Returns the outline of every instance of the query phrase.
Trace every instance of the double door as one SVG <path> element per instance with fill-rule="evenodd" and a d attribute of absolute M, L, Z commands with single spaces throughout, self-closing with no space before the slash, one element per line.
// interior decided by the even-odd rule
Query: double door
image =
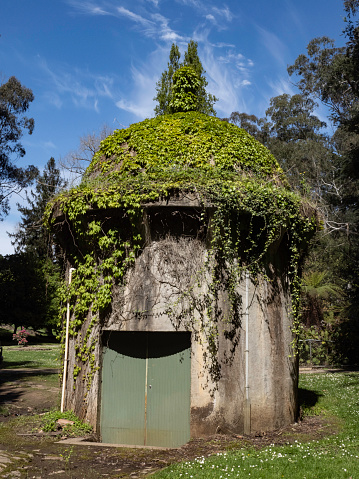
<path fill-rule="evenodd" d="M 191 361 L 190 348 L 190 334 L 179 332 L 168 333 L 142 332 L 105 332 L 103 340 L 103 353 L 101 407 L 101 428 L 102 442 L 120 444 L 175 447 L 186 443 L 190 438 L 190 366 Z"/>

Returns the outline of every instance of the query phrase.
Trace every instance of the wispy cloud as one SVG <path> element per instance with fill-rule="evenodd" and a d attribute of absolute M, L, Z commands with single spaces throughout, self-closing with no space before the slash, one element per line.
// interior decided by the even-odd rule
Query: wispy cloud
<path fill-rule="evenodd" d="M 185 5 L 190 6 L 196 9 L 201 16 L 214 25 L 220 30 L 227 28 L 228 23 L 231 22 L 234 17 L 233 13 L 231 11 L 227 5 L 223 5 L 222 7 L 214 6 L 211 3 L 200 0 L 175 0 L 179 3 Z"/>
<path fill-rule="evenodd" d="M 116 102 L 116 106 L 120 109 L 128 112 L 132 114 L 141 119 L 143 119 L 149 116 L 148 113 L 151 110 L 145 107 L 142 103 L 129 101 L 125 99 L 121 99 Z"/>
<path fill-rule="evenodd" d="M 303 22 L 304 18 L 303 19 L 303 14 L 300 7 L 300 3 L 294 2 L 290 0 L 285 0 L 285 7 L 287 14 L 290 19 L 291 24 L 296 27 L 297 30 L 301 37 L 303 37 L 303 42 L 307 41 L 307 32 L 306 21 Z M 297 8 L 297 4 L 298 6 L 299 8 Z"/>
<path fill-rule="evenodd" d="M 260 35 L 262 44 L 268 51 L 276 60 L 278 64 L 285 68 L 287 63 L 286 61 L 287 51 L 287 46 L 280 40 L 278 36 L 271 32 L 261 27 L 257 26 L 257 29 Z"/>
<path fill-rule="evenodd" d="M 167 49 L 158 49 L 150 55 L 146 61 L 137 66 L 131 66 L 131 75 L 133 87 L 129 93 L 127 93 L 121 97 L 116 101 L 116 106 L 120 109 L 131 113 L 140 120 L 154 116 L 154 105 L 153 98 L 155 95 L 155 86 L 160 74 L 160 70 L 161 66 L 168 57 L 168 53 Z"/>
<path fill-rule="evenodd" d="M 77 0 L 67 0 L 67 3 L 76 10 L 80 13 L 86 14 L 97 15 L 110 15 L 110 12 L 103 7 L 100 6 L 94 2 L 89 1 Z"/>
<path fill-rule="evenodd" d="M 120 18 L 124 18 L 130 22 L 143 33 L 142 34 L 157 41 L 161 40 L 165 42 L 179 42 L 187 40 L 186 36 L 174 30 L 170 25 L 170 20 L 166 17 L 157 11 L 153 12 L 153 6 L 157 9 L 159 4 L 158 0 L 147 0 L 148 9 L 142 4 L 139 5 L 135 3 L 130 9 L 119 5 L 112 0 L 95 0 L 91 1 L 83 0 L 67 0 L 69 5 L 76 11 L 83 14 L 102 16 L 108 15 Z M 234 16 L 227 5 L 220 7 L 211 5 L 200 0 L 175 0 L 180 4 L 188 6 L 196 10 L 200 18 L 205 18 L 206 22 L 214 26 L 219 30 L 225 29 Z"/>
<path fill-rule="evenodd" d="M 180 35 L 170 28 L 169 24 L 169 20 L 161 14 L 157 13 L 152 15 L 151 17 L 154 21 L 156 26 L 152 33 L 154 37 L 159 38 L 165 41 L 177 42 L 178 41 L 183 41 L 184 37 Z"/>
<path fill-rule="evenodd" d="M 203 65 L 207 73 L 208 85 L 208 91 L 215 95 L 220 100 L 216 103 L 215 108 L 220 116 L 229 116 L 230 113 L 239 109 L 245 111 L 244 93 L 251 84 L 250 78 L 252 62 L 239 53 L 232 50 L 225 55 L 216 56 L 216 49 L 211 45 L 207 43 L 202 51 Z"/>
<path fill-rule="evenodd" d="M 59 94 L 55 91 L 46 91 L 43 95 L 46 102 L 51 105 L 56 107 L 57 109 L 61 109 L 63 105 L 63 102 Z"/>
<path fill-rule="evenodd" d="M 294 95 L 296 93 L 293 87 L 293 85 L 290 81 L 288 76 L 284 77 L 278 77 L 277 79 L 273 80 L 271 79 L 267 82 L 272 91 L 271 96 L 276 96 L 284 94 Z M 268 103 L 269 105 L 269 100 Z"/>
<path fill-rule="evenodd" d="M 212 46 L 218 48 L 229 48 L 234 49 L 235 47 L 235 45 L 231 43 L 219 42 L 215 42 L 217 43 L 211 43 Z"/>
<path fill-rule="evenodd" d="M 210 42 L 211 29 L 224 30 L 235 16 L 226 4 L 215 4 L 201 0 L 176 0 L 176 2 L 193 9 L 198 17 L 198 24 L 189 36 L 175 30 L 172 26 L 170 20 L 159 11 L 154 11 L 159 5 L 156 0 L 149 0 L 131 5 L 120 6 L 112 0 L 99 0 L 88 2 L 77 0 L 70 0 L 73 7 L 80 4 L 82 13 L 86 10 L 92 15 L 103 15 L 103 13 L 125 19 L 140 31 L 142 35 L 154 39 L 156 43 L 156 48 L 149 57 L 142 63 L 137 62 L 131 69 L 132 81 L 133 86 L 130 91 L 122 95 L 116 95 L 115 103 L 118 108 L 124 111 L 129 112 L 140 119 L 153 116 L 155 89 L 155 84 L 167 64 L 169 51 L 168 46 L 169 42 L 177 42 L 181 48 L 186 48 L 186 43 L 191 38 L 198 42 L 200 58 L 207 73 L 208 85 L 208 91 L 215 95 L 220 99 L 215 106 L 218 112 L 222 112 L 226 116 L 236 109 L 244 107 L 244 91 L 248 91 L 252 83 L 251 77 L 253 62 L 237 51 L 233 44 L 219 41 L 215 43 Z"/>
<path fill-rule="evenodd" d="M 250 70 L 254 65 L 252 60 L 247 58 L 241 53 L 237 53 L 233 50 L 228 50 L 225 55 L 218 56 L 218 62 L 228 64 L 235 66 L 235 68 L 244 74 L 248 75 Z"/>
<path fill-rule="evenodd" d="M 134 22 L 142 25 L 146 27 L 155 25 L 154 24 L 154 23 L 148 19 L 145 18 L 123 7 L 117 7 L 117 11 L 120 16 L 123 16 Z"/>
<path fill-rule="evenodd" d="M 56 147 L 56 145 L 50 140 L 48 141 L 46 141 L 43 146 L 44 146 L 45 149 L 55 149 Z"/>
<path fill-rule="evenodd" d="M 195 7 L 199 9 L 202 9 L 203 7 L 203 2 L 200 0 L 176 0 L 178 4 L 179 3 L 185 5 L 187 5 Z"/>
<path fill-rule="evenodd" d="M 45 99 L 51 104 L 61 109 L 67 101 L 70 101 L 77 107 L 92 109 L 99 112 L 99 99 L 104 98 L 112 99 L 112 91 L 114 79 L 108 76 L 96 74 L 66 65 L 53 65 L 51 68 L 46 61 L 40 58 L 39 61 L 39 66 L 47 78 L 47 90 L 44 95 Z"/>
<path fill-rule="evenodd" d="M 97 0 L 97 3 L 80 0 L 68 0 L 69 5 L 74 9 L 82 14 L 95 15 L 106 15 L 125 19 L 132 23 L 147 37 L 168 42 L 183 41 L 183 36 L 172 29 L 169 24 L 170 20 L 157 12 L 149 11 L 144 8 L 141 9 L 140 13 L 118 5 L 114 1 Z M 158 7 L 158 1 L 154 0 L 148 0 L 153 6 Z"/>
<path fill-rule="evenodd" d="M 222 7 L 224 8 L 212 7 L 212 13 L 219 18 L 224 18 L 227 22 L 231 22 L 233 18 L 233 15 L 227 6 Z"/>
<path fill-rule="evenodd" d="M 42 150 L 48 153 L 50 153 L 57 149 L 57 147 L 53 141 L 51 140 L 42 140 L 34 141 L 30 136 L 29 138 L 23 141 L 24 146 L 38 149 Z"/>

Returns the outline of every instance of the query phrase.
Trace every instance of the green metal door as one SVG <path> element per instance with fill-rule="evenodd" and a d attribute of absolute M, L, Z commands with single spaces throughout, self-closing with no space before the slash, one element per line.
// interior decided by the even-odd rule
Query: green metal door
<path fill-rule="evenodd" d="M 121 354 L 121 349 L 118 348 L 116 344 L 109 344 L 104 350 L 102 376 L 102 387 L 101 404 L 102 408 L 101 423 L 102 440 L 106 443 L 125 444 L 140 444 L 143 439 L 145 398 L 144 395 L 145 371 L 144 362 L 142 358 L 138 357 L 131 357 L 125 354 Z M 126 349 L 122 348 L 126 354 Z"/>
<path fill-rule="evenodd" d="M 190 438 L 190 333 L 111 332 L 104 335 L 101 408 L 101 427 L 102 441 L 109 443 L 175 447 L 186 443 Z"/>

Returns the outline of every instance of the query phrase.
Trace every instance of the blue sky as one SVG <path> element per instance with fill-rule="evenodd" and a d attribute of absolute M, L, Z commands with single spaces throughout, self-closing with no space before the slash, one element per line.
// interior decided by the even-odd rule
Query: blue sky
<path fill-rule="evenodd" d="M 78 147 L 80 137 L 100 130 L 105 123 L 111 128 L 120 128 L 153 116 L 155 85 L 167 64 L 170 47 L 174 41 L 183 53 L 190 39 L 197 41 L 200 59 L 207 73 L 208 91 L 220 98 L 215 107 L 218 117 L 228 116 L 233 110 L 263 116 L 271 97 L 284 93 L 294 94 L 296 90 L 287 74 L 286 69 L 306 47 L 311 38 L 325 35 L 333 38 L 342 45 L 343 11 L 341 0 L 251 0 L 230 0 L 225 2 L 208 0 L 2 0 L 0 8 L 0 71 L 2 82 L 14 74 L 27 88 L 32 88 L 35 98 L 27 115 L 35 119 L 34 135 L 22 137 L 27 154 L 17 165 L 36 164 L 41 170 L 52 155 L 57 161 Z M 6 231 L 13 232 L 19 219 L 15 204 L 21 198 L 13 197 L 11 213 L 0 225 L 0 254 L 14 253 Z"/>

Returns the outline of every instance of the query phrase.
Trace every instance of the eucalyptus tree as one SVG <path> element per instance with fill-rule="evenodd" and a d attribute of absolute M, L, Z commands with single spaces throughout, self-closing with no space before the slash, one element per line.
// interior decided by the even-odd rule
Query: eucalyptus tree
<path fill-rule="evenodd" d="M 347 43 L 338 47 L 333 40 L 327 37 L 315 38 L 308 44 L 306 54 L 301 54 L 288 69 L 289 74 L 296 78 L 298 88 L 304 94 L 321 101 L 329 110 L 331 119 L 336 129 L 333 138 L 338 157 L 336 183 L 337 196 L 333 198 L 332 205 L 337 213 L 336 230 L 332 236 L 341 252 L 341 258 L 336 273 L 345 285 L 349 304 L 347 312 L 348 321 L 342 324 L 341 343 L 354 360 L 359 360 L 357 344 L 359 337 L 359 323 L 357 319 L 357 312 L 359 305 L 359 240 L 359 77 L 359 22 L 357 16 L 359 5 L 359 0 L 344 0 L 345 15 L 342 33 Z"/>
<path fill-rule="evenodd" d="M 294 95 L 282 94 L 271 99 L 265 118 L 258 118 L 254 115 L 250 115 L 246 113 L 233 112 L 227 120 L 243 128 L 269 149 L 279 162 L 293 188 L 297 189 L 308 195 L 319 203 L 323 204 L 323 197 L 328 194 L 330 185 L 335 169 L 335 150 L 325 130 L 326 124 L 315 115 L 316 103 L 309 97 L 299 94 Z"/>
<path fill-rule="evenodd" d="M 25 150 L 20 141 L 24 132 L 32 134 L 34 127 L 34 119 L 26 116 L 25 114 L 34 98 L 32 91 L 21 84 L 18 79 L 12 76 L 9 80 L 0 85 L 0 218 L 9 212 L 9 199 L 12 194 L 18 192 L 29 184 L 37 173 L 37 169 L 32 165 L 25 168 L 22 168 L 15 165 L 15 160 L 25 155 Z"/>
<path fill-rule="evenodd" d="M 301 316 L 304 328 L 302 338 L 306 339 L 308 334 L 313 334 L 311 327 L 316 328 L 318 338 L 326 329 L 330 336 L 335 321 L 346 320 L 347 299 L 344 291 L 345 283 L 343 268 L 348 262 L 346 247 L 338 247 L 338 238 L 337 225 L 341 225 L 342 215 L 338 208 L 338 199 L 342 192 L 342 184 L 339 179 L 340 159 L 333 142 L 327 132 L 325 123 L 315 114 L 317 105 L 313 98 L 303 94 L 290 95 L 284 94 L 271 99 L 264 118 L 260 118 L 246 113 L 233 112 L 227 120 L 245 129 L 259 141 L 269 148 L 282 167 L 292 187 L 300 192 L 310 202 L 315 204 L 323 221 L 324 229 L 318 233 L 312 241 L 310 254 L 303 267 L 304 273 Z M 339 298 L 336 293 L 339 289 L 342 293 Z"/>

